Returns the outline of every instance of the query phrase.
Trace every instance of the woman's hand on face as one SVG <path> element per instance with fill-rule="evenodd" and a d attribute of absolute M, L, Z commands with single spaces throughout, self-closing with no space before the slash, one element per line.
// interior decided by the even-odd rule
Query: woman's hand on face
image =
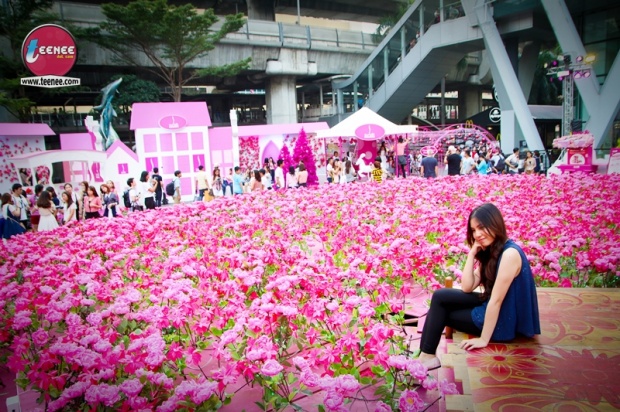
<path fill-rule="evenodd" d="M 487 342 L 481 338 L 473 338 L 475 339 L 471 339 L 463 340 L 458 346 L 462 349 L 468 350 L 484 348 L 488 346 L 488 342 Z"/>
<path fill-rule="evenodd" d="M 473 254 L 473 256 L 477 255 L 483 248 L 481 244 L 477 241 L 475 241 L 471 248 L 470 253 L 471 254 Z"/>

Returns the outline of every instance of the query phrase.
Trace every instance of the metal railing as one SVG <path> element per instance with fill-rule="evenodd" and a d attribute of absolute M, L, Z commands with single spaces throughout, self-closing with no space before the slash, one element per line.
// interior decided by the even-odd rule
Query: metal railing
<path fill-rule="evenodd" d="M 442 0 L 417 0 L 410 7 L 396 25 L 389 30 L 382 41 L 371 54 L 359 70 L 349 79 L 343 82 L 333 84 L 334 89 L 338 91 L 338 113 L 347 113 L 356 111 L 364 105 L 369 97 L 384 83 L 400 62 L 414 47 L 430 26 L 449 20 L 460 18 L 465 15 L 460 1 L 447 3 Z"/>
<path fill-rule="evenodd" d="M 225 44 L 249 44 L 257 46 L 297 48 L 332 51 L 336 48 L 340 51 L 348 49 L 371 51 L 376 45 L 372 39 L 373 34 L 357 31 L 343 30 L 332 28 L 305 26 L 275 22 L 246 19 L 245 25 L 237 32 L 228 34 L 220 43 Z M 60 15 L 63 21 L 67 21 L 83 27 L 95 26 L 106 19 L 99 6 L 65 2 L 54 2 L 54 11 Z M 220 18 L 218 22 L 211 26 L 211 30 L 219 30 L 224 23 L 224 19 Z"/>

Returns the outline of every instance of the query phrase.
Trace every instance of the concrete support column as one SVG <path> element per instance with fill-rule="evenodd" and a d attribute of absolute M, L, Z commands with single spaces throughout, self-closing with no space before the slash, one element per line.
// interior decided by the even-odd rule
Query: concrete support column
<path fill-rule="evenodd" d="M 516 147 L 518 141 L 525 140 L 530 150 L 544 150 L 543 144 L 528 107 L 512 63 L 493 18 L 493 14 L 490 4 L 483 0 L 462 0 L 463 6 L 473 25 L 477 25 L 481 29 L 486 49 L 490 52 L 491 62 L 491 68 L 502 111 L 501 128 L 501 147 L 503 152 L 511 152 L 512 148 Z"/>
<path fill-rule="evenodd" d="M 266 91 L 267 124 L 282 124 L 297 123 L 296 96 L 296 77 L 284 75 L 282 76 L 275 76 L 268 79 Z"/>
<path fill-rule="evenodd" d="M 460 90 L 459 91 L 459 119 L 465 119 L 471 117 L 478 113 L 482 111 L 482 97 L 479 88 L 475 88 L 471 86 Z"/>
<path fill-rule="evenodd" d="M 248 19 L 252 20 L 275 21 L 275 9 L 273 0 L 247 0 Z"/>
<path fill-rule="evenodd" d="M 538 56 L 540 51 L 540 41 L 533 41 L 528 43 L 524 46 L 518 66 L 518 76 L 521 88 L 526 99 L 528 102 L 533 83 L 538 60 Z"/>

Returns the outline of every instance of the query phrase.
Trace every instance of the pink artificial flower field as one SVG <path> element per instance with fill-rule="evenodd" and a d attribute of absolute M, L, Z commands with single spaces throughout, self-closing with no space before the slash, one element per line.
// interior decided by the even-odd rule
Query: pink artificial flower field
<path fill-rule="evenodd" d="M 427 407 L 411 383 L 417 377 L 424 387 L 452 394 L 455 386 L 428 378 L 426 369 L 409 355 L 408 343 L 395 327 L 403 317 L 388 315 L 403 308 L 403 297 L 415 284 L 437 289 L 448 275 L 458 280 L 468 249 L 464 242 L 467 216 L 473 207 L 490 200 L 503 212 L 510 237 L 524 247 L 539 286 L 619 286 L 620 269 L 620 175 L 567 175 L 550 178 L 535 176 L 495 176 L 397 180 L 381 184 L 328 185 L 282 193 L 270 191 L 134 214 L 126 218 L 92 220 L 53 231 L 14 237 L 0 249 L 0 345 L 3 362 L 19 375 L 18 383 L 42 392 L 42 410 L 217 410 L 231 403 L 246 390 L 259 388 L 256 407 L 263 410 L 303 409 L 295 402 L 305 396 L 321 394 L 313 410 L 344 411 L 360 399 L 362 387 L 371 385 L 377 388 L 371 411 L 422 410 Z"/>

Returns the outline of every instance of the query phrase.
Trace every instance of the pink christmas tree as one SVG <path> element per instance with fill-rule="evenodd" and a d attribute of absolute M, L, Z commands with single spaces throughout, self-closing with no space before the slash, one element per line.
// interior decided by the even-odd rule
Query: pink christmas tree
<path fill-rule="evenodd" d="M 286 143 L 287 142 L 285 142 L 279 154 L 278 159 L 282 159 L 284 163 L 284 174 L 288 173 L 288 170 L 290 166 L 294 166 L 296 165 L 292 158 L 291 157 L 289 149 Z"/>
<path fill-rule="evenodd" d="M 314 156 L 309 144 L 305 131 L 304 132 L 303 127 L 300 132 L 295 146 L 293 155 L 293 159 L 295 163 L 303 162 L 308 172 L 308 179 L 307 183 L 309 186 L 318 184 L 318 180 L 316 172 L 316 166 Z"/>

